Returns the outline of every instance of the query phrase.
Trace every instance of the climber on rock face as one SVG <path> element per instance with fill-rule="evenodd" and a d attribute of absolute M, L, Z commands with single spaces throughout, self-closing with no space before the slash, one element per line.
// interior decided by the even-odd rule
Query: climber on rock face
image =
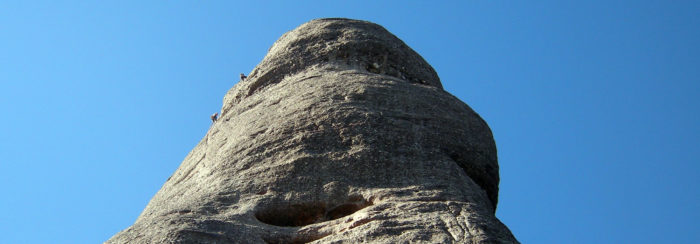
<path fill-rule="evenodd" d="M 212 122 L 216 122 L 218 118 L 218 112 L 213 114 L 210 116 L 210 117 L 212 121 Z"/>
<path fill-rule="evenodd" d="M 246 79 L 248 77 L 242 73 L 240 75 L 240 79 L 241 81 Z"/>

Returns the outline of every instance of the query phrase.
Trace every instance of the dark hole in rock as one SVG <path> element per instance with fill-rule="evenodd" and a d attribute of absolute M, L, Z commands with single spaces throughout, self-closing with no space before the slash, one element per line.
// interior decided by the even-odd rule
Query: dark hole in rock
<path fill-rule="evenodd" d="M 329 209 L 326 207 L 326 203 L 320 202 L 304 203 L 265 209 L 257 212 L 255 216 L 258 220 L 264 223 L 277 226 L 285 226 L 289 227 L 302 226 L 325 221 L 332 220 L 344 217 L 354 213 L 357 211 L 373 204 L 372 202 L 365 199 L 360 196 L 355 195 L 348 198 L 344 203 Z"/>
<path fill-rule="evenodd" d="M 314 223 L 324 217 L 326 210 L 325 204 L 321 203 L 306 203 L 304 204 L 294 204 L 289 206 L 263 210 L 256 213 L 255 215 L 257 219 L 264 223 L 279 226 L 302 226 Z"/>
<path fill-rule="evenodd" d="M 344 204 L 336 207 L 329 211 L 326 215 L 327 219 L 330 220 L 337 219 L 351 214 L 365 207 L 366 207 L 366 205 L 356 204 L 351 203 L 349 204 Z"/>

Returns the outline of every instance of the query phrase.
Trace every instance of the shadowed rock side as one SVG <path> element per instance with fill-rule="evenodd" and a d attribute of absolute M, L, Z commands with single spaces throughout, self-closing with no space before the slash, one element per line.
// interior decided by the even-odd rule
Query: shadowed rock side
<path fill-rule="evenodd" d="M 494 215 L 498 192 L 498 168 L 495 144 L 490 130 L 484 121 L 465 104 L 443 90 L 437 74 L 419 55 L 382 27 L 369 22 L 345 19 L 319 19 L 306 23 L 282 36 L 272 47 L 264 59 L 245 79 L 234 86 L 225 96 L 221 116 L 154 197 L 133 225 L 112 237 L 107 243 L 391 243 L 414 242 L 437 243 L 518 243 L 510 232 Z"/>

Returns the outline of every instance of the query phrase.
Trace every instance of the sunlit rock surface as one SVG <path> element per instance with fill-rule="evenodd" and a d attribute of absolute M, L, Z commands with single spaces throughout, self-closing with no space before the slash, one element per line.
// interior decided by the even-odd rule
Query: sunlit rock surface
<path fill-rule="evenodd" d="M 495 143 L 488 125 L 463 102 L 444 91 L 436 73 L 428 63 L 399 39 L 380 26 L 369 22 L 345 19 L 319 19 L 308 22 L 285 34 L 273 45 L 264 59 L 245 79 L 234 86 L 225 97 L 220 117 L 153 198 L 134 224 L 111 238 L 108 243 L 354 243 L 362 242 L 381 243 L 423 242 L 428 243 L 518 243 L 510 231 L 494 215 L 498 197 L 499 176 Z"/>

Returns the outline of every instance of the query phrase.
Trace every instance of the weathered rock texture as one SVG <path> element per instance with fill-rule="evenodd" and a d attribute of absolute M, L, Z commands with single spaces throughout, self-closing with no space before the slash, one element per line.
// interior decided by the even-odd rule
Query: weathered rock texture
<path fill-rule="evenodd" d="M 465 104 L 443 90 L 439 78 L 430 65 L 400 40 L 380 26 L 369 22 L 345 19 L 319 19 L 307 23 L 285 34 L 273 45 L 264 59 L 245 80 L 238 83 L 225 96 L 221 116 L 154 197 L 133 225 L 110 239 L 108 243 L 344 243 L 370 242 L 375 243 L 518 243 L 510 232 L 495 216 L 499 182 L 496 147 L 488 125 Z"/>

